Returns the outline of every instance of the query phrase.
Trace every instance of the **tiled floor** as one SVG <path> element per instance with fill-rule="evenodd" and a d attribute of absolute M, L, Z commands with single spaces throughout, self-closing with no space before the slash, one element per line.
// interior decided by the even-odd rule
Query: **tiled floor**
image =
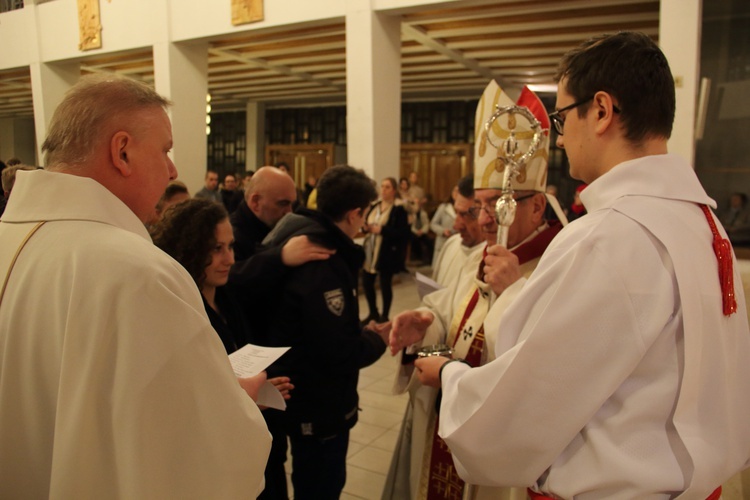
<path fill-rule="evenodd" d="M 398 435 L 408 396 L 406 394 L 398 396 L 391 393 L 397 366 L 395 359 L 387 351 L 380 360 L 360 372 L 359 389 L 361 411 L 358 424 L 352 429 L 347 464 L 347 481 L 341 499 L 380 499 L 384 483 Z M 394 284 L 394 300 L 390 316 L 392 317 L 402 311 L 419 307 L 419 301 L 413 277 L 403 273 L 400 277 L 400 283 Z M 368 313 L 364 298 L 360 298 L 360 311 L 363 318 Z M 429 273 L 429 268 L 420 270 Z"/>
<path fill-rule="evenodd" d="M 387 352 L 380 360 L 360 372 L 359 389 L 361 411 L 358 424 L 351 430 L 347 466 L 347 480 L 341 500 L 363 499 L 380 499 L 391 457 L 397 438 L 408 395 L 397 396 L 390 393 L 397 365 L 394 358 Z M 419 307 L 419 301 L 413 276 L 401 274 L 400 283 L 394 284 L 394 299 L 391 317 L 402 311 Z M 750 493 L 743 495 L 743 484 L 739 474 L 724 485 L 722 500 L 740 500 L 750 497 Z M 367 307 L 362 297 L 360 303 L 360 311 L 363 318 L 367 313 Z M 429 268 L 420 268 L 419 271 L 429 275 Z M 744 490 L 749 490 L 750 486 L 745 485 Z M 290 496 L 292 491 L 290 482 L 289 488 Z"/>

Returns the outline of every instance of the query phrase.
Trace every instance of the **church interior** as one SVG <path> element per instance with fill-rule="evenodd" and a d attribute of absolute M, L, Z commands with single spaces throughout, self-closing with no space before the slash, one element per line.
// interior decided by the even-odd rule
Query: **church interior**
<path fill-rule="evenodd" d="M 403 178 L 415 171 L 428 196 L 427 209 L 432 214 L 460 178 L 471 172 L 476 130 L 474 112 L 487 82 L 494 79 L 510 95 L 517 96 L 525 85 L 537 93 L 550 113 L 555 110 L 555 70 L 562 54 L 594 35 L 626 30 L 641 31 L 656 40 L 669 60 L 675 78 L 677 113 L 669 150 L 691 161 L 706 191 L 718 204 L 717 215 L 728 209 L 731 195 L 750 193 L 750 141 L 743 139 L 750 123 L 750 4 L 744 0 L 405 0 L 211 0 L 1 0 L 0 5 L 0 135 L 0 160 L 15 157 L 30 165 L 43 165 L 40 147 L 56 104 L 81 75 L 112 72 L 145 82 L 174 102 L 170 112 L 174 138 L 173 161 L 191 194 L 202 188 L 207 167 L 218 172 L 220 178 L 284 162 L 300 191 L 310 176 L 319 177 L 328 167 L 345 163 L 364 170 L 372 179 Z M 360 423 L 352 430 L 343 499 L 380 499 L 407 398 L 390 394 L 396 360 L 387 355 L 360 373 L 361 412 Z M 556 185 L 562 206 L 569 206 L 580 183 L 570 177 L 564 150 L 555 147 L 554 135 L 550 143 L 548 183 Z M 412 263 L 397 279 L 394 290 L 393 314 L 420 305 L 413 274 L 431 270 Z M 750 477 L 738 476 L 724 486 L 723 499 L 750 498 Z M 734 242 L 741 270 L 750 277 L 750 253 L 750 227 L 746 236 Z M 367 310 L 362 297 L 359 310 Z"/>

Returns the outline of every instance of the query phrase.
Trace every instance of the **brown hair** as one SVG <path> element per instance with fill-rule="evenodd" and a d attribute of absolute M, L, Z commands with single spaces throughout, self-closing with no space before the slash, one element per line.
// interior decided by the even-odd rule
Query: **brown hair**
<path fill-rule="evenodd" d="M 618 107 L 626 138 L 635 144 L 646 138 L 657 137 L 669 138 L 671 134 L 676 104 L 673 78 L 666 58 L 654 41 L 645 34 L 636 32 L 619 32 L 621 33 L 600 35 L 589 40 L 565 54 L 559 65 L 555 78 L 558 83 L 561 79 L 566 78 L 566 90 L 576 102 L 591 98 L 600 90 L 610 94 Z M 577 107 L 579 116 L 584 116 L 589 108 L 590 102 Z"/>

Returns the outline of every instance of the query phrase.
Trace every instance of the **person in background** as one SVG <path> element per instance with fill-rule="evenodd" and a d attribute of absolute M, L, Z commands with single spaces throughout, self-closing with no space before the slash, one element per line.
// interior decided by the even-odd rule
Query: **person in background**
<path fill-rule="evenodd" d="M 314 175 L 310 175 L 307 180 L 304 186 L 304 190 L 302 194 L 302 204 L 309 208 L 308 203 L 311 194 L 315 188 L 317 183 L 317 179 Z"/>
<path fill-rule="evenodd" d="M 3 210 L 4 211 L 5 206 L 7 202 L 7 200 L 4 195 L 0 194 L 0 213 L 1 215 Z M 1 159 L 0 162 L 0 177 L 2 174 L 2 172 L 6 169 L 7 165 Z"/>
<path fill-rule="evenodd" d="M 8 167 L 22 164 L 22 163 L 20 159 L 16 157 L 14 157 L 9 159 L 5 162 Z"/>
<path fill-rule="evenodd" d="M 733 193 L 730 197 L 728 210 L 722 216 L 721 220 L 726 230 L 731 242 L 738 245 L 746 245 L 750 244 L 750 211 L 747 205 L 747 196 L 743 193 Z"/>
<path fill-rule="evenodd" d="M 430 220 L 422 202 L 413 214 L 413 221 L 410 226 L 411 235 L 410 260 L 415 261 L 419 261 L 422 266 L 430 266 L 433 254 L 432 248 L 433 242 L 429 234 L 430 230 Z"/>
<path fill-rule="evenodd" d="M 243 200 L 243 192 L 238 187 L 237 179 L 235 174 L 230 173 L 225 176 L 223 186 L 220 191 L 223 204 L 229 214 L 234 212 Z"/>
<path fill-rule="evenodd" d="M 218 173 L 212 169 L 208 169 L 204 181 L 204 187 L 196 193 L 194 197 L 199 198 L 203 198 L 211 200 L 217 203 L 222 203 L 222 199 L 219 190 L 219 182 Z"/>
<path fill-rule="evenodd" d="M 369 210 L 363 230 L 367 233 L 364 244 L 365 258 L 362 276 L 362 283 L 369 309 L 369 314 L 362 323 L 366 324 L 373 320 L 381 323 L 387 321 L 392 301 L 392 279 L 394 274 L 400 271 L 403 262 L 402 257 L 409 233 L 407 214 L 403 206 L 396 203 L 397 191 L 395 178 L 389 177 L 382 181 L 380 198 Z M 382 299 L 381 313 L 378 309 L 375 287 L 375 278 L 380 275 L 380 287 Z"/>
<path fill-rule="evenodd" d="M 417 213 L 427 200 L 426 197 L 425 191 L 419 184 L 419 176 L 416 171 L 412 171 L 408 177 L 408 183 L 409 185 L 407 193 L 403 200 L 406 209 L 409 216 L 409 223 L 413 224 Z"/>
<path fill-rule="evenodd" d="M 399 186 L 398 190 L 399 194 L 398 199 L 405 203 L 408 198 L 409 187 L 410 187 L 408 178 L 404 177 L 399 178 Z"/>
<path fill-rule="evenodd" d="M 165 189 L 164 193 L 158 201 L 154 211 L 145 224 L 150 234 L 158 222 L 163 216 L 167 209 L 174 205 L 191 198 L 190 197 L 188 190 L 183 182 L 175 180 L 169 183 Z"/>
<path fill-rule="evenodd" d="M 470 174 L 459 180 L 457 193 L 455 198 L 454 207 L 456 218 L 454 224 L 455 234 L 449 238 L 443 246 L 433 267 L 432 279 L 444 287 L 453 286 L 453 281 L 457 278 L 467 261 L 471 259 L 478 259 L 477 254 L 481 253 L 485 246 L 485 240 L 477 216 L 474 215 L 475 197 L 473 183 L 473 175 Z"/>
<path fill-rule="evenodd" d="M 110 73 L 83 76 L 66 94 L 52 116 L 44 143 L 45 169 L 19 172 L 0 227 L 0 241 L 9 252 L 0 252 L 0 274 L 9 276 L 0 307 L 0 498 L 248 498 L 259 494 L 271 440 L 258 407 L 240 387 L 224 350 L 209 321 L 195 283 L 181 265 L 154 245 L 144 225 L 169 182 L 178 176 L 169 154 L 173 140 L 166 100 L 146 84 Z"/>
<path fill-rule="evenodd" d="M 0 175 L 1 177 L 3 196 L 2 202 L 0 202 L 0 217 L 3 213 L 6 205 L 15 182 L 17 172 L 20 170 L 30 171 L 36 169 L 36 167 L 20 164 L 16 164 L 4 169 Z"/>
<path fill-rule="evenodd" d="M 454 226 L 456 215 L 454 205 L 456 197 L 458 193 L 458 186 L 454 186 L 451 192 L 449 199 L 445 202 L 440 204 L 437 209 L 430 222 L 430 229 L 436 235 L 434 245 L 434 249 L 432 261 L 433 268 L 438 256 L 446 240 L 455 233 Z"/>

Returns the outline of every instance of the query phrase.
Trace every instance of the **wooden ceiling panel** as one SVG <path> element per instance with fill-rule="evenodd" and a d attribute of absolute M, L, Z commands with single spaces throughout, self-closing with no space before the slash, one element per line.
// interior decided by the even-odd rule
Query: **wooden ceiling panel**
<path fill-rule="evenodd" d="M 600 33 L 626 29 L 643 31 L 657 40 L 658 33 L 659 2 L 655 0 L 499 0 L 489 5 L 463 6 L 414 12 L 402 16 L 401 68 L 402 66 L 402 99 L 477 98 L 489 78 L 497 78 L 501 85 L 550 84 L 560 57 L 582 41 Z M 346 40 L 344 19 L 282 27 L 221 37 L 209 41 L 208 66 L 208 85 L 214 111 L 243 109 L 248 100 L 263 102 L 271 106 L 323 103 L 344 103 L 346 86 Z M 150 47 L 121 53 L 81 58 L 81 74 L 95 72 L 117 72 L 154 84 L 153 54 Z M 0 117 L 29 116 L 33 114 L 30 73 L 27 67 L 0 72 Z"/>

